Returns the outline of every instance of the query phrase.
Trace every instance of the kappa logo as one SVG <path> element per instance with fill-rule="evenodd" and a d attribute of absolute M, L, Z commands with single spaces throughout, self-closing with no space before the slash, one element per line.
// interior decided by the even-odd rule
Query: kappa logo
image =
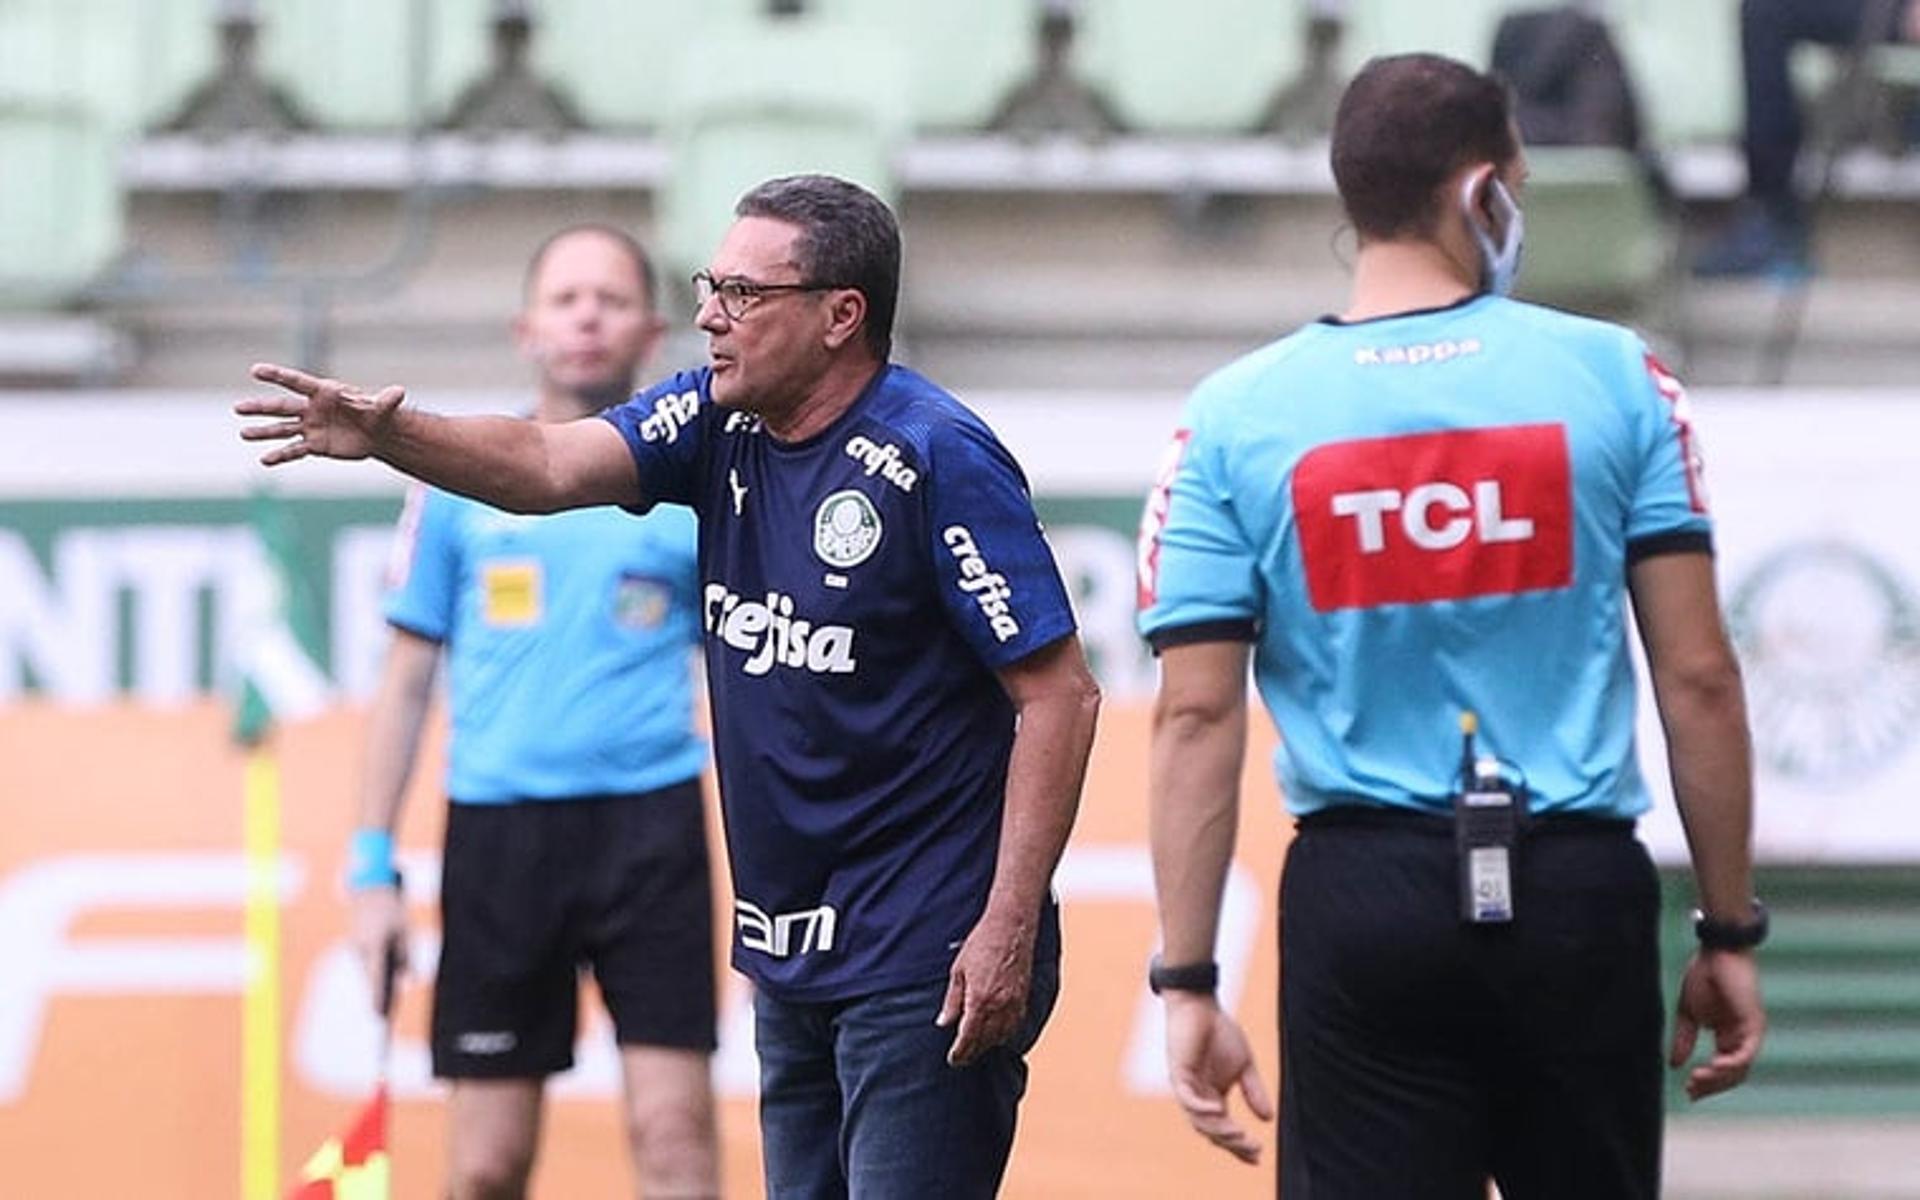
<path fill-rule="evenodd" d="M 1011 610 L 1012 588 L 1004 576 L 991 570 L 980 552 L 970 531 L 964 526 L 955 525 L 943 530 L 942 538 L 959 566 L 958 589 L 972 597 L 986 618 L 997 640 L 1003 643 L 1018 635 L 1021 628 Z"/>
<path fill-rule="evenodd" d="M 1354 352 L 1354 362 L 1359 366 L 1404 365 L 1412 366 L 1445 362 L 1455 358 L 1478 354 L 1483 350 L 1483 344 L 1477 337 L 1457 340 L 1448 339 L 1427 343 L 1385 347 L 1362 347 Z"/>
<path fill-rule="evenodd" d="M 877 548 L 883 532 L 881 519 L 872 501 L 863 493 L 853 488 L 831 494 L 819 505 L 814 518 L 814 549 L 819 558 L 830 566 L 846 569 L 865 561 Z"/>
<path fill-rule="evenodd" d="M 1561 588 L 1572 583 L 1572 481 L 1565 429 L 1556 423 L 1360 439 L 1323 445 L 1305 454 L 1293 472 L 1291 491 L 1310 599 L 1316 611 L 1467 598 Z"/>
<path fill-rule="evenodd" d="M 517 1046 L 517 1036 L 511 1031 L 470 1031 L 460 1033 L 455 1040 L 456 1048 L 463 1053 L 478 1056 L 492 1056 L 507 1053 Z"/>
<path fill-rule="evenodd" d="M 817 625 L 796 615 L 792 597 L 771 590 L 762 602 L 747 600 L 720 583 L 711 583 L 704 590 L 704 624 L 707 632 L 729 647 L 748 655 L 741 669 L 750 676 L 765 676 L 777 665 L 818 674 L 848 674 L 855 671 L 854 630 L 844 625 Z"/>
<path fill-rule="evenodd" d="M 670 444 L 676 441 L 681 431 L 697 418 L 699 407 L 698 391 L 663 394 L 655 401 L 652 413 L 640 422 L 639 431 L 644 441 L 650 442 L 663 441 Z"/>
<path fill-rule="evenodd" d="M 898 447 L 894 443 L 878 444 L 864 436 L 855 436 L 845 445 L 845 454 L 863 463 L 867 477 L 879 476 L 902 491 L 911 493 L 918 479 L 918 472 L 903 461 Z"/>

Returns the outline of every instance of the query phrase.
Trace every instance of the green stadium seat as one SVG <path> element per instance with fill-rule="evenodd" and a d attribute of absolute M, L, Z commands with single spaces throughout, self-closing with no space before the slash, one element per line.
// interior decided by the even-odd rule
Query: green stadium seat
<path fill-rule="evenodd" d="M 1039 5 L 1033 0 L 973 0 L 969 3 L 932 3 L 895 0 L 815 0 L 813 7 L 822 17 L 870 27 L 895 40 L 906 58 L 911 122 L 916 128 L 935 130 L 974 130 L 984 127 L 1008 92 L 1032 70 Z"/>
<path fill-rule="evenodd" d="M 102 119 L 74 100 L 0 99 L 0 162 L 5 164 L 0 187 L 0 303 L 8 307 L 48 307 L 69 301 L 108 266 L 121 247 L 124 199 L 116 178 L 119 141 Z"/>
<path fill-rule="evenodd" d="M 1489 63 L 1495 30 L 1502 15 L 1509 10 L 1542 7 L 1542 3 L 1512 0 L 1351 0 L 1348 32 L 1343 47 L 1348 63 L 1354 67 L 1378 55 L 1423 52 L 1442 54 L 1484 69 Z"/>
<path fill-rule="evenodd" d="M 285 91 L 301 115 L 325 130 L 398 130 L 412 126 L 411 83 L 417 43 L 412 24 L 416 0 L 260 0 L 259 60 L 265 79 Z M 466 86 L 483 74 L 490 60 L 492 0 L 434 0 L 419 7 L 427 16 L 422 53 L 425 63 L 424 120 L 436 122 Z"/>
<path fill-rule="evenodd" d="M 1599 147 L 1538 147 L 1527 150 L 1531 174 L 1522 199 L 1527 235 L 1519 289 L 1524 297 L 1564 305 L 1636 305 L 1650 296 L 1671 262 L 1673 239 L 1641 164 L 1627 151 Z"/>
<path fill-rule="evenodd" d="M 1663 147 L 1739 141 L 1743 117 L 1738 0 L 1614 0 L 1613 27 L 1643 104 L 1653 142 Z"/>
<path fill-rule="evenodd" d="M 1239 134 L 1254 126 L 1277 91 L 1298 72 L 1303 62 L 1304 7 L 1270 0 L 1086 0 L 1081 6 L 1075 63 L 1081 76 L 1108 99 L 1123 122 L 1139 132 Z"/>
<path fill-rule="evenodd" d="M 1912 44 L 1885 44 L 1875 48 L 1873 66 L 1877 78 L 1885 84 L 1912 89 L 1920 89 L 1920 47 Z"/>
<path fill-rule="evenodd" d="M 536 8 L 531 58 L 537 73 L 569 99 L 589 125 L 614 129 L 655 128 L 662 124 L 672 103 L 673 80 L 679 65 L 687 59 L 690 43 L 719 26 L 745 22 L 764 9 L 764 0 L 702 0 L 698 3 L 642 3 L 631 0 L 550 0 Z M 722 62 L 712 62 L 707 69 L 725 73 L 732 69 Z M 789 64 L 785 69 L 800 70 L 802 64 Z"/>
<path fill-rule="evenodd" d="M 0 83 L 10 95 L 80 101 L 112 131 L 133 131 L 165 121 L 193 85 L 215 67 L 217 50 L 209 6 L 201 0 L 5 0 L 0 5 Z"/>
<path fill-rule="evenodd" d="M 873 31 L 815 17 L 728 24 L 693 41 L 682 60 L 663 132 L 673 163 L 660 193 L 656 242 L 677 283 L 706 263 L 732 220 L 733 205 L 744 191 L 765 179 L 784 174 L 821 171 L 854 180 L 891 202 L 896 192 L 891 162 L 894 150 L 907 134 L 905 63 L 896 43 Z"/>

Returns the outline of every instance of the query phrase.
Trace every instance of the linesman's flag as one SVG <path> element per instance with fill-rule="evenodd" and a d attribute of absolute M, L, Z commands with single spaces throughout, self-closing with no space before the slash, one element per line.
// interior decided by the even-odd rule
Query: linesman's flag
<path fill-rule="evenodd" d="M 299 1182 L 287 1200 L 390 1200 L 390 1161 L 387 1145 L 387 1092 L 383 1083 L 344 1134 L 328 1139 L 303 1166 Z"/>

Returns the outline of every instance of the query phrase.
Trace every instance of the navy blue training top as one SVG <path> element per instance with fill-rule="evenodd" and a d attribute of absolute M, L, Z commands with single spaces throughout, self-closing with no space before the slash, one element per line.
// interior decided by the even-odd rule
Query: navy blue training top
<path fill-rule="evenodd" d="M 624 435 L 638 467 L 642 511 L 659 502 L 686 503 L 698 513 L 702 616 L 716 751 L 735 894 L 734 966 L 772 994 L 798 1001 L 840 998 L 939 978 L 982 911 L 996 862 L 1015 713 L 994 672 L 1073 632 L 1070 604 L 1018 465 L 981 420 L 949 394 L 909 369 L 888 365 L 827 430 L 787 444 L 763 431 L 758 417 L 712 404 L 708 369 L 680 373 L 603 415 Z"/>

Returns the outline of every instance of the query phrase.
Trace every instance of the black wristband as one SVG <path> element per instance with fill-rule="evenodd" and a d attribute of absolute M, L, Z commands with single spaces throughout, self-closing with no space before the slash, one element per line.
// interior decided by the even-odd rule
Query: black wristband
<path fill-rule="evenodd" d="M 1148 983 L 1150 990 L 1157 995 L 1170 991 L 1188 992 L 1211 995 L 1217 990 L 1219 971 L 1217 962 L 1211 961 L 1175 966 L 1166 966 L 1157 953 L 1150 961 Z"/>
<path fill-rule="evenodd" d="M 1745 922 L 1731 922 L 1714 920 L 1698 909 L 1694 914 L 1694 933 L 1701 947 L 1712 950 L 1741 950 L 1759 946 L 1769 933 L 1769 915 L 1764 905 L 1756 898 L 1752 902 L 1752 918 Z"/>

